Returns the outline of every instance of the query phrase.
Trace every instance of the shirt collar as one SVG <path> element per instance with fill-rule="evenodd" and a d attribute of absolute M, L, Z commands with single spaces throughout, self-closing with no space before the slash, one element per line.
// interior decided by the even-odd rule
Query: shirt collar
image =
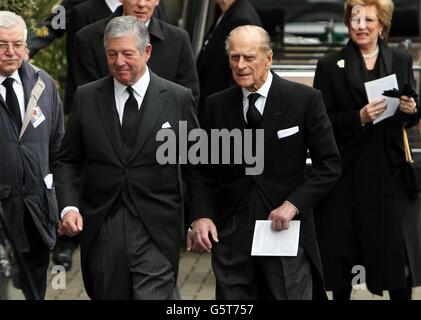
<path fill-rule="evenodd" d="M 1 75 L 0 76 L 0 84 L 7 78 L 13 78 L 18 84 L 22 85 L 21 79 L 19 73 L 17 69 L 12 75 L 8 77 Z"/>
<path fill-rule="evenodd" d="M 114 13 L 117 8 L 122 4 L 120 1 L 121 0 L 105 0 L 106 3 L 108 7 L 111 11 L 112 12 Z"/>
<path fill-rule="evenodd" d="M 142 76 L 136 83 L 131 86 L 136 94 L 140 96 L 143 100 L 143 96 L 144 97 L 150 81 L 150 73 L 148 68 L 147 66 L 145 72 Z M 121 97 L 122 95 L 126 90 L 127 86 L 122 84 L 119 82 L 114 78 L 114 83 L 115 91 L 118 97 Z"/>
<path fill-rule="evenodd" d="M 272 83 L 273 77 L 272 73 L 269 70 L 267 79 L 265 82 L 256 92 L 252 92 L 245 88 L 242 88 L 243 95 L 246 99 L 251 93 L 258 93 L 265 98 L 267 98 L 268 94 L 269 91 Z"/>

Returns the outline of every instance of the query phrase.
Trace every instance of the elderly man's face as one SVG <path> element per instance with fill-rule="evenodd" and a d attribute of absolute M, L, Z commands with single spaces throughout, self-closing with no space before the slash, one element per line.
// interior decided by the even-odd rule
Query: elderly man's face
<path fill-rule="evenodd" d="M 259 45 L 260 36 L 256 33 L 252 32 L 252 34 L 243 31 L 235 33 L 231 36 L 230 43 L 229 60 L 233 78 L 238 85 L 247 89 L 253 92 L 257 91 L 266 81 L 272 62 L 272 51 L 263 49 Z"/>
<path fill-rule="evenodd" d="M 157 5 L 158 7 L 159 3 L 159 0 L 122 0 L 124 10 L 124 14 L 127 15 L 136 16 L 140 21 L 144 22 L 148 21 L 152 16 Z"/>
<path fill-rule="evenodd" d="M 106 49 L 107 61 L 110 72 L 120 83 L 127 86 L 132 85 L 137 82 L 144 73 L 145 73 L 147 61 L 149 60 L 151 54 L 152 48 L 150 44 L 146 47 L 145 53 L 141 53 L 136 46 L 136 37 L 134 34 L 116 38 L 109 38 L 106 42 Z"/>
<path fill-rule="evenodd" d="M 22 29 L 18 26 L 8 29 L 0 27 L 0 74 L 4 76 L 10 76 L 14 72 L 21 67 L 22 64 L 25 57 L 26 51 L 25 52 L 26 45 L 24 39 L 24 33 Z"/>

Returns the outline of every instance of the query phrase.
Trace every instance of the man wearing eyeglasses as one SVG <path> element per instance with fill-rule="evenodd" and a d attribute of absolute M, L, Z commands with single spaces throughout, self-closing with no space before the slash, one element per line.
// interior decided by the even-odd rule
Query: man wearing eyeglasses
<path fill-rule="evenodd" d="M 7 225 L 18 248 L 22 253 L 32 274 L 38 297 L 43 299 L 46 289 L 46 278 L 49 261 L 49 250 L 54 247 L 56 240 L 56 227 L 58 219 L 58 212 L 53 182 L 52 170 L 64 133 L 63 116 L 60 99 L 53 79 L 45 72 L 37 69 L 25 60 L 27 29 L 25 23 L 21 17 L 9 11 L 0 11 L 0 177 L 0 199 Z M 35 298 L 27 284 L 20 278 L 20 286 L 27 298 Z"/>

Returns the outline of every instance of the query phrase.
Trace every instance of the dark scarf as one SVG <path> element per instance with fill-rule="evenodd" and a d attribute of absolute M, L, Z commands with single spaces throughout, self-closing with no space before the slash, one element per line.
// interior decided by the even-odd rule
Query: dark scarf
<path fill-rule="evenodd" d="M 350 93 L 356 107 L 356 111 L 362 109 L 368 102 L 366 93 L 364 83 L 370 80 L 368 72 L 366 68 L 364 60 L 358 46 L 351 40 L 349 40 L 343 51 L 345 62 L 344 72 Z M 341 147 L 341 154 L 344 155 L 342 164 L 344 172 L 351 167 L 357 160 L 365 149 L 373 134 L 372 125 L 370 122 L 361 131 L 351 142 Z M 379 74 L 380 78 L 389 75 L 391 72 L 392 60 L 392 53 L 385 41 L 379 38 L 378 42 L 379 50 L 378 62 L 379 66 Z"/>
<path fill-rule="evenodd" d="M 370 81 L 367 69 L 366 69 L 364 60 L 358 46 L 350 39 L 344 49 L 345 65 L 345 73 L 351 94 L 356 104 L 361 108 L 368 103 L 364 85 L 365 82 Z M 391 71 L 392 59 L 392 53 L 385 41 L 379 38 L 378 42 L 379 50 L 378 62 L 379 64 L 380 78 L 389 75 Z"/>

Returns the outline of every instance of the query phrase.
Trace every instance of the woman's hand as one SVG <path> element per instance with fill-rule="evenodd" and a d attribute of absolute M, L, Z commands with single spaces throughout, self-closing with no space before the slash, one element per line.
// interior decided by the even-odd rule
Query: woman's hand
<path fill-rule="evenodd" d="M 413 114 L 417 112 L 415 100 L 406 96 L 401 96 L 400 99 L 400 103 L 399 108 L 401 111 L 402 112 L 409 114 Z"/>
<path fill-rule="evenodd" d="M 360 114 L 361 124 L 364 125 L 370 122 L 371 122 L 377 118 L 386 110 L 385 99 L 383 98 L 377 98 L 363 107 L 360 111 Z"/>

